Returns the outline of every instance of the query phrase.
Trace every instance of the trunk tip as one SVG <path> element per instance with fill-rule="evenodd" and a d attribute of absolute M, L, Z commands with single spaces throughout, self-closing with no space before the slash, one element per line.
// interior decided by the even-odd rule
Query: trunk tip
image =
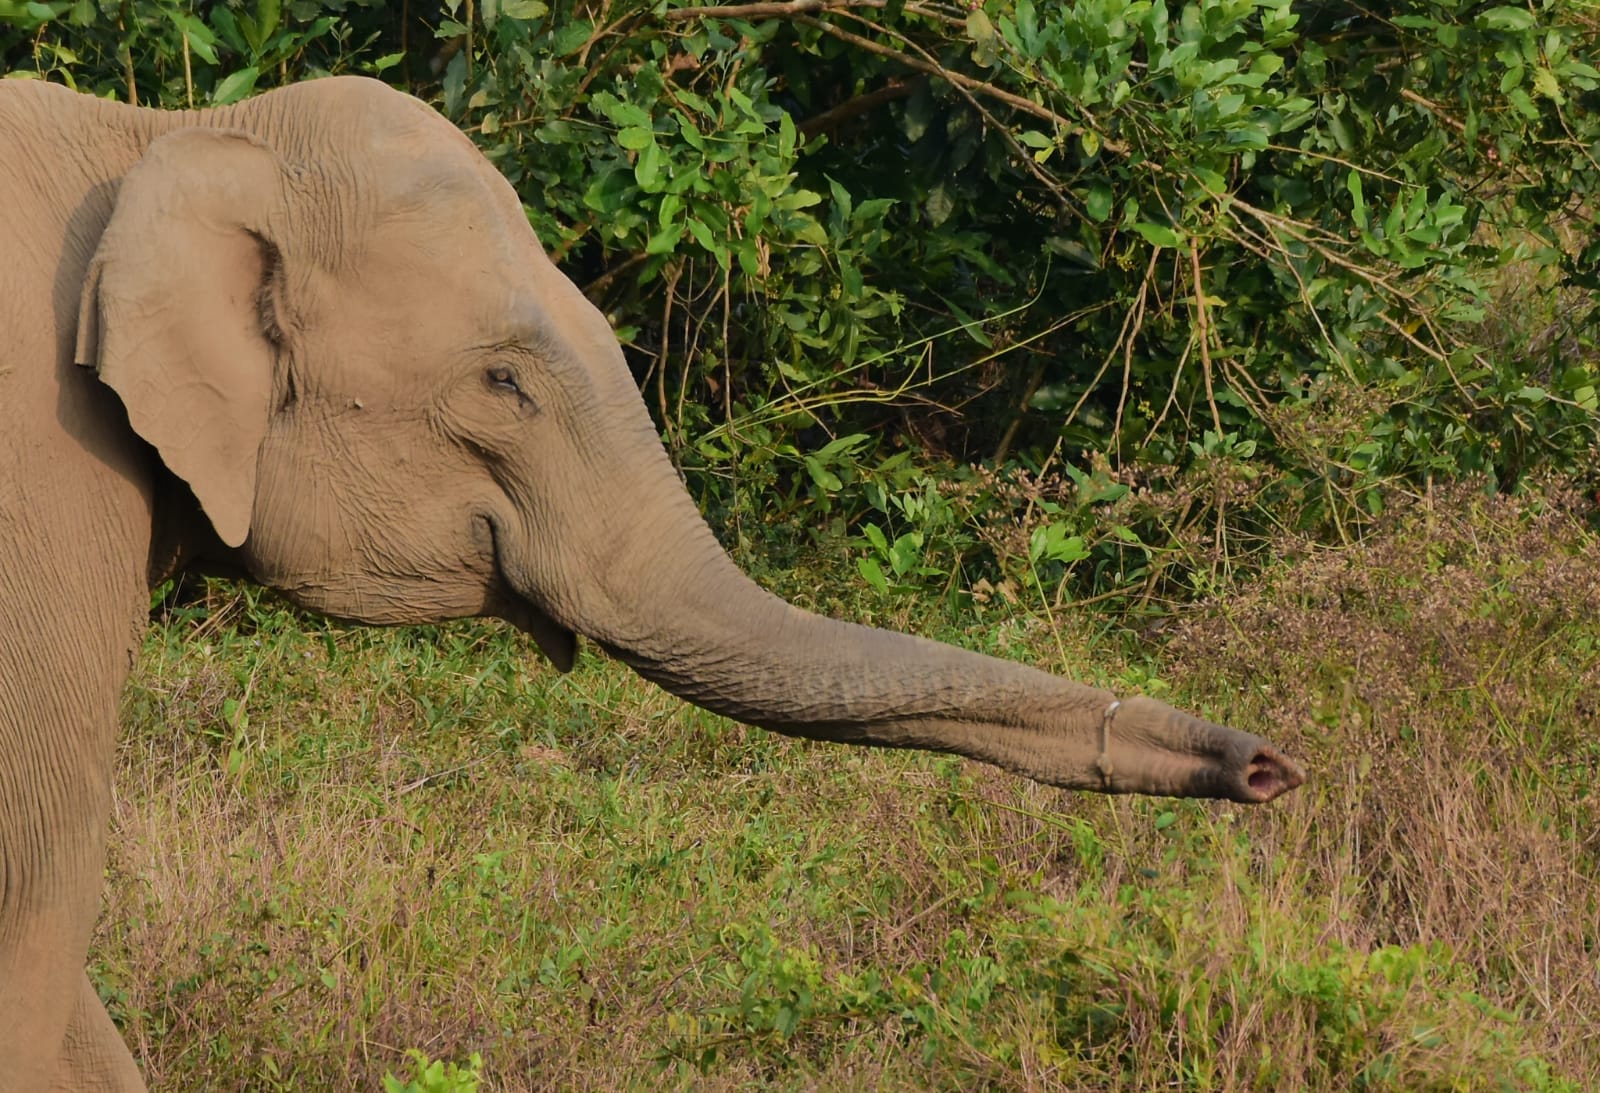
<path fill-rule="evenodd" d="M 1240 799 L 1247 803 L 1265 803 L 1304 784 L 1306 777 L 1301 767 L 1270 745 L 1261 745 L 1242 769 L 1244 792 Z"/>

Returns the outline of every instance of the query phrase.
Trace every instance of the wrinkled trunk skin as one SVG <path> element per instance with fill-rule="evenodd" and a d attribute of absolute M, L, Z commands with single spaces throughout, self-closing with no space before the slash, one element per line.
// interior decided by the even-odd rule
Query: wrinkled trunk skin
<path fill-rule="evenodd" d="M 911 636 L 825 619 L 792 606 L 758 588 L 721 550 L 676 476 L 617 350 L 596 357 L 590 341 L 586 391 L 568 412 L 587 425 L 564 469 L 563 525 L 554 548 L 531 558 L 508 544 L 502 562 L 513 585 L 560 625 L 587 636 L 647 678 L 696 705 L 783 734 L 850 743 L 946 751 L 982 760 L 1050 785 L 1107 792 L 1226 798 L 1261 803 L 1303 783 L 1302 771 L 1263 739 L 1201 720 L 1140 696 L 1113 705 L 1116 696 L 1023 666 Z"/>

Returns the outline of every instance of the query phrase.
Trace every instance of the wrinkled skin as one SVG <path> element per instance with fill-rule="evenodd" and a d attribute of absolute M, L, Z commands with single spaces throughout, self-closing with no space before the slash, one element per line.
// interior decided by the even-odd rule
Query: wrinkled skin
<path fill-rule="evenodd" d="M 495 615 L 528 631 L 558 668 L 570 668 L 579 634 L 687 701 L 779 732 L 827 740 L 957 752 L 1063 788 L 1267 801 L 1302 782 L 1300 770 L 1266 742 L 1138 697 L 1128 699 L 947 646 L 809 615 L 765 593 L 732 567 L 674 476 L 606 321 L 543 255 L 514 193 L 459 132 L 422 104 L 371 81 L 331 78 L 209 113 L 157 113 L 92 100 L 55 86 L 0 82 L 0 703 L 0 1089 L 141 1089 L 138 1073 L 82 970 L 101 880 L 118 693 L 133 660 L 152 584 L 179 570 L 244 572 L 310 610 L 379 625 Z"/>

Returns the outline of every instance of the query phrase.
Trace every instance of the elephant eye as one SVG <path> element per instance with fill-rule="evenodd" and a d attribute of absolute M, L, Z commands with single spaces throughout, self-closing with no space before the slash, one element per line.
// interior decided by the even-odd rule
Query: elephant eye
<path fill-rule="evenodd" d="M 522 393 L 511 370 L 503 366 L 493 366 L 487 372 L 487 380 L 490 386 L 498 388 L 521 395 Z"/>

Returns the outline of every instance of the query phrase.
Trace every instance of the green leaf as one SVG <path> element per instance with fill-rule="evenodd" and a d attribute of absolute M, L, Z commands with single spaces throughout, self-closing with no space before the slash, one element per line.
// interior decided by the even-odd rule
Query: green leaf
<path fill-rule="evenodd" d="M 651 128 L 653 123 L 650 114 L 636 104 L 621 101 L 609 96 L 603 102 L 601 96 L 596 95 L 594 101 L 609 120 L 620 127 L 636 127 Z"/>
<path fill-rule="evenodd" d="M 1153 246 L 1174 249 L 1179 249 L 1184 246 L 1185 238 L 1182 234 L 1170 227 L 1142 220 L 1135 222 L 1131 227 Z"/>
<path fill-rule="evenodd" d="M 655 135 L 652 129 L 640 126 L 627 126 L 618 131 L 616 138 L 618 144 L 631 151 L 639 151 L 655 142 Z"/>
<path fill-rule="evenodd" d="M 829 493 L 835 493 L 843 488 L 843 482 L 818 459 L 814 456 L 807 455 L 803 461 L 812 480 L 818 487 Z"/>
<path fill-rule="evenodd" d="M 214 49 L 216 42 L 215 34 L 204 24 L 192 15 L 175 11 L 170 13 L 171 19 L 178 28 L 192 51 L 208 64 L 215 65 L 219 62 Z"/>
<path fill-rule="evenodd" d="M 871 439 L 867 433 L 856 433 L 837 438 L 819 449 L 814 453 L 819 459 L 830 460 L 839 455 L 850 452 L 859 447 Z"/>
<path fill-rule="evenodd" d="M 1102 223 L 1108 219 L 1113 209 L 1114 199 L 1111 188 L 1103 183 L 1096 183 L 1091 188 L 1085 199 L 1085 211 L 1092 220 Z"/>
<path fill-rule="evenodd" d="M 646 246 L 646 254 L 657 255 L 672 253 L 683 233 L 683 225 L 672 224 L 652 235 L 648 240 Z"/>
<path fill-rule="evenodd" d="M 660 226 L 665 227 L 677 220 L 683 206 L 683 198 L 678 194 L 669 192 L 663 196 L 658 212 L 658 222 Z"/>
<path fill-rule="evenodd" d="M 689 233 L 698 245 L 708 252 L 717 253 L 722 249 L 718 247 L 709 228 L 699 218 L 691 217 L 685 222 Z"/>
<path fill-rule="evenodd" d="M 920 557 L 924 539 L 920 532 L 911 532 L 897 538 L 890 549 L 889 556 L 891 568 L 897 576 L 903 576 L 915 568 Z"/>
<path fill-rule="evenodd" d="M 793 189 L 786 192 L 774 202 L 775 207 L 787 210 L 797 210 L 815 206 L 822 202 L 822 196 L 817 192 L 805 189 Z"/>
<path fill-rule="evenodd" d="M 635 178 L 641 188 L 647 192 L 655 192 L 660 189 L 661 176 L 666 160 L 659 146 L 652 141 L 640 150 L 635 167 Z"/>
<path fill-rule="evenodd" d="M 1505 6 L 1485 10 L 1477 15 L 1475 22 L 1480 26 L 1492 29 L 1515 31 L 1524 31 L 1533 29 L 1537 24 L 1535 16 L 1525 9 Z"/>
<path fill-rule="evenodd" d="M 1355 223 L 1359 229 L 1364 230 L 1368 229 L 1368 215 L 1366 205 L 1364 201 L 1362 184 L 1359 172 L 1353 169 L 1348 172 L 1346 179 L 1346 187 L 1352 198 L 1353 204 L 1352 214 Z"/>
<path fill-rule="evenodd" d="M 987 14 L 980 8 L 976 8 L 968 13 L 966 21 L 967 34 L 973 45 L 971 53 L 974 63 L 982 67 L 992 67 L 998 62 L 1000 51 L 1000 43 L 992 23 Z"/>
<path fill-rule="evenodd" d="M 788 111 L 784 111 L 779 120 L 779 147 L 780 155 L 786 158 L 792 155 L 796 146 L 797 138 L 797 129 L 793 119 Z"/>
<path fill-rule="evenodd" d="M 548 48 L 555 57 L 564 57 L 576 52 L 588 43 L 593 33 L 593 23 L 587 20 L 579 19 L 564 23 L 550 36 Z"/>
<path fill-rule="evenodd" d="M 868 584 L 880 592 L 885 593 L 889 592 L 889 583 L 879 563 L 873 557 L 861 557 L 857 563 L 858 571 Z"/>
<path fill-rule="evenodd" d="M 846 221 L 850 219 L 853 209 L 853 204 L 851 196 L 841 184 L 830 176 L 828 176 L 828 181 L 835 207 L 838 211 L 841 218 Z"/>
<path fill-rule="evenodd" d="M 259 0 L 256 10 L 255 22 L 260 34 L 261 43 L 255 47 L 260 49 L 260 44 L 264 44 L 279 27 L 281 15 L 281 7 L 280 0 Z"/>
<path fill-rule="evenodd" d="M 259 72 L 256 67 L 250 66 L 231 73 L 220 82 L 212 92 L 212 102 L 216 105 L 225 105 L 239 101 L 248 95 L 254 88 Z"/>

